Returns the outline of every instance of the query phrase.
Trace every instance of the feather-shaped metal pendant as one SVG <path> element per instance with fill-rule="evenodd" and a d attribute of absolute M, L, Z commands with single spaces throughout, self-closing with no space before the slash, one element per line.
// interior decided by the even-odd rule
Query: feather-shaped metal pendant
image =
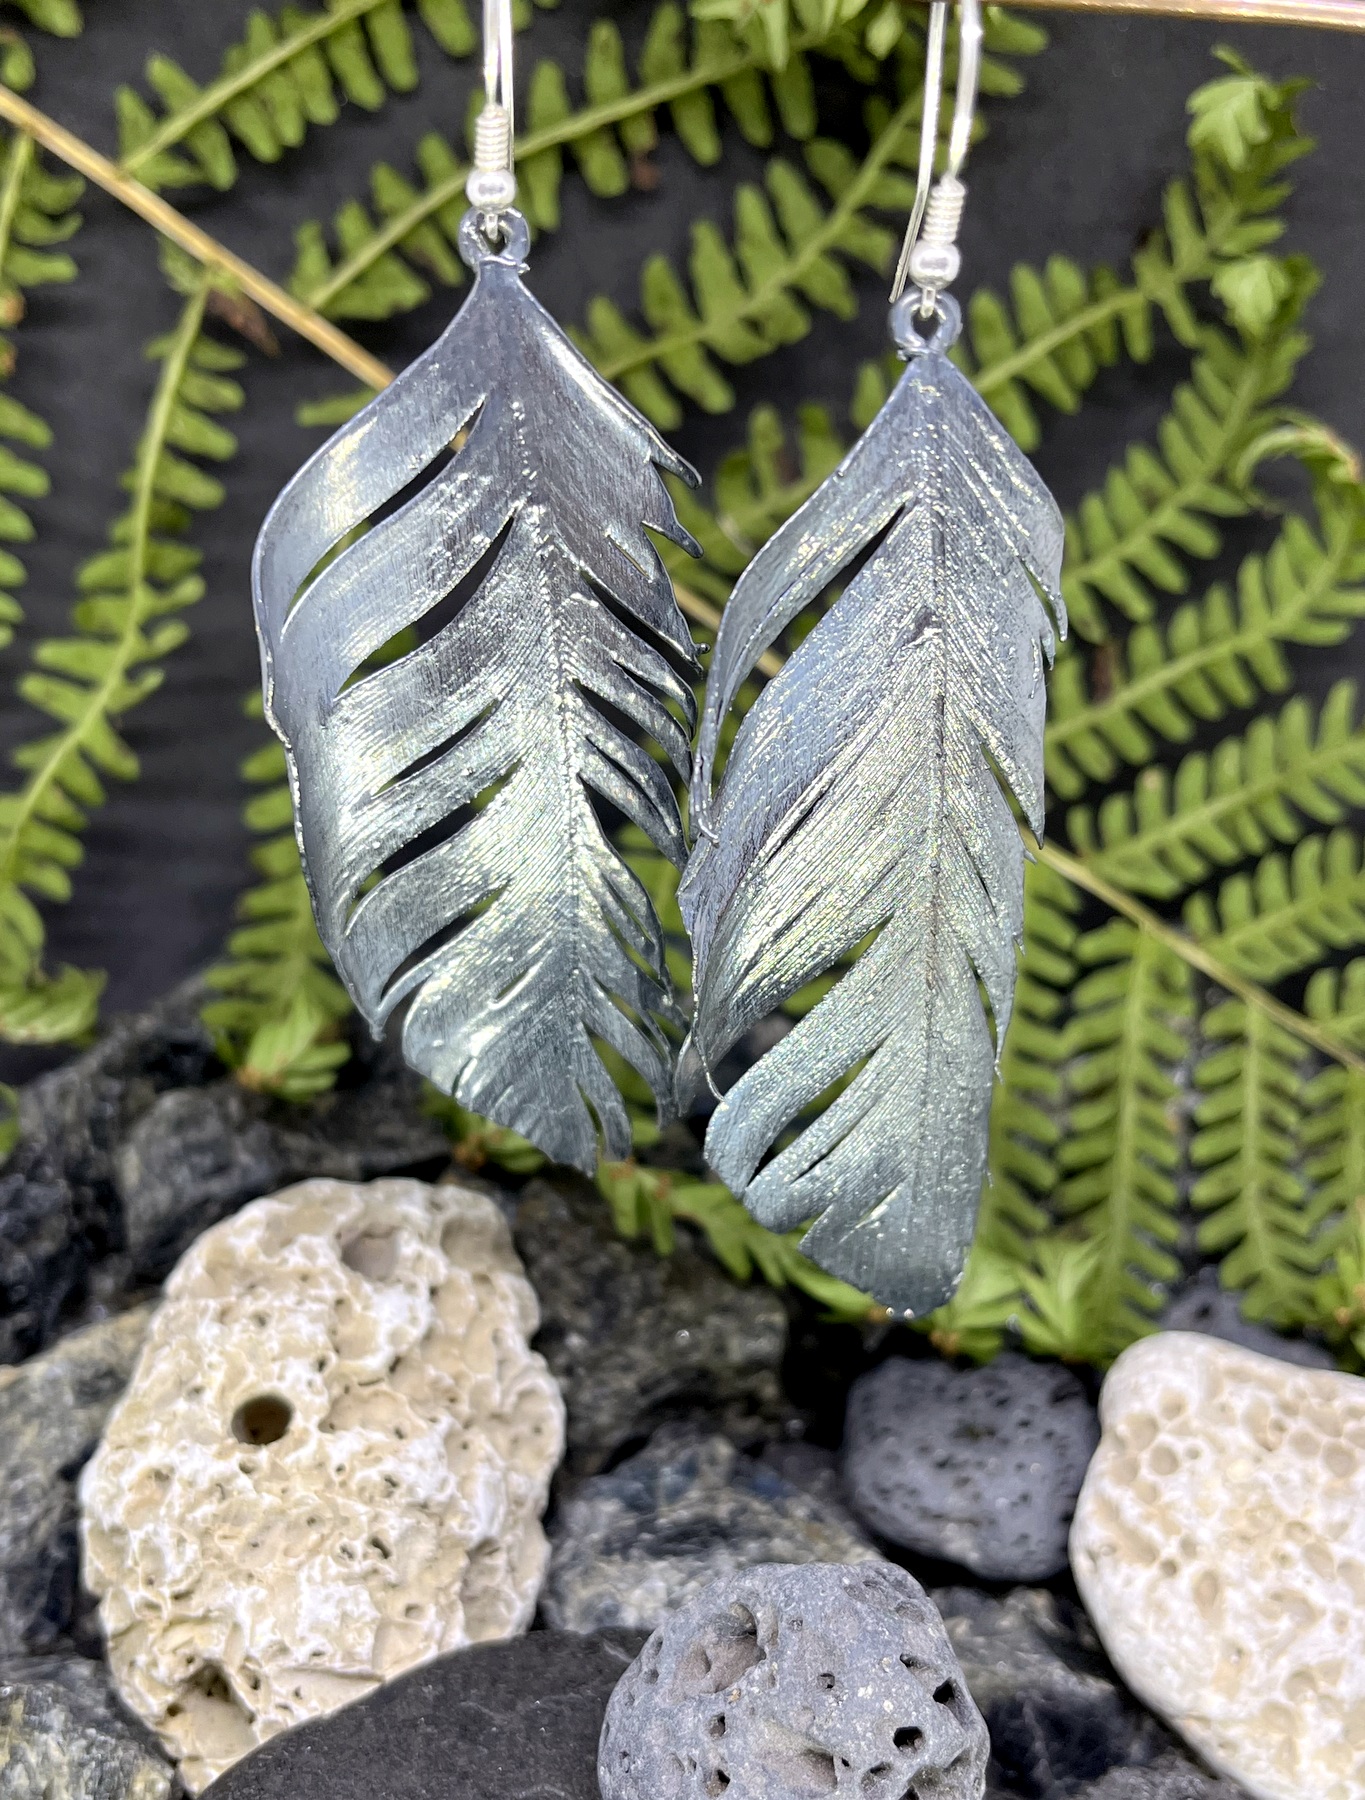
<path fill-rule="evenodd" d="M 693 780 L 694 851 L 679 894 L 696 958 L 696 1013 L 679 1080 L 688 1100 L 746 1030 L 868 938 L 858 962 L 721 1100 L 707 1131 L 707 1159 L 763 1224 L 782 1231 L 815 1220 L 802 1246 L 816 1261 L 897 1311 L 920 1316 L 952 1295 L 967 1255 L 983 1178 L 995 1048 L 1009 1021 L 1022 916 L 1023 845 L 1005 787 L 1040 832 L 1045 669 L 1065 617 L 1059 592 L 1063 519 L 1033 469 L 946 354 L 960 323 L 955 302 L 940 300 L 941 325 L 928 343 L 912 329 L 910 296 L 893 310 L 893 329 L 910 365 L 881 412 L 824 486 L 772 538 L 741 577 L 725 610 L 712 663 Z M 844 591 L 744 717 L 713 804 L 712 785 L 722 722 L 764 648 L 836 579 Z M 760 1168 L 776 1141 L 835 1083 L 838 1096 Z"/>
<path fill-rule="evenodd" d="M 668 708 L 692 722 L 692 641 L 646 526 L 696 550 L 677 520 L 659 471 L 697 479 L 650 426 L 595 373 L 522 283 L 527 227 L 509 210 L 506 247 L 493 252 L 468 214 L 459 241 L 477 281 L 443 337 L 317 453 L 280 495 L 260 534 L 253 574 L 267 716 L 287 748 L 302 853 L 320 932 L 358 1006 L 377 1032 L 403 1002 L 402 1048 L 410 1063 L 467 1107 L 523 1134 L 556 1161 L 594 1169 L 600 1127 L 609 1156 L 629 1153 L 629 1120 L 593 1040 L 607 1043 L 647 1079 L 662 1108 L 671 1108 L 672 1056 L 662 1023 L 677 1019 L 658 921 L 645 890 L 611 846 L 593 800 L 599 796 L 642 827 L 662 853 L 681 863 L 684 848 L 674 794 L 663 769 L 623 725 L 628 720 L 655 740 L 685 780 L 689 739 Z M 425 639 L 381 667 L 370 660 L 409 626 Z"/>

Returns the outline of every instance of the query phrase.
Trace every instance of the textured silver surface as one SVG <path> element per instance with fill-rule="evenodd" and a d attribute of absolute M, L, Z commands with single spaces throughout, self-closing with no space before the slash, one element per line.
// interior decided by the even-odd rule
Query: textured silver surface
<path fill-rule="evenodd" d="M 689 740 L 666 704 L 692 722 L 693 696 L 658 646 L 690 665 L 692 641 L 645 525 L 695 549 L 677 521 L 659 470 L 697 479 L 642 418 L 598 377 L 522 283 L 526 224 L 509 212 L 507 246 L 494 254 L 467 215 L 460 248 L 477 275 L 473 292 L 440 340 L 317 453 L 280 495 L 260 534 L 253 574 L 267 716 L 288 750 L 299 836 L 320 932 L 358 1006 L 376 1030 L 406 1000 L 401 1042 L 409 1062 L 469 1108 L 522 1133 L 555 1160 L 591 1171 L 598 1155 L 596 1113 L 610 1156 L 625 1156 L 631 1143 L 625 1109 L 592 1040 L 601 1038 L 633 1064 L 665 1106 L 671 1095 L 671 1054 L 659 1021 L 676 1018 L 658 922 L 644 889 L 613 849 L 594 810 L 594 791 L 640 825 L 666 856 L 683 859 L 677 803 L 663 769 L 604 706 L 653 737 L 685 780 Z M 417 624 L 474 572 L 482 579 L 456 615 L 409 653 L 352 681 L 364 662 L 406 627 Z"/>
<path fill-rule="evenodd" d="M 1043 593 L 1064 629 L 1058 583 L 1064 528 L 1056 504 L 1006 432 L 945 354 L 959 320 L 949 299 L 931 345 L 910 331 L 911 293 L 892 313 L 910 365 L 879 416 L 820 490 L 766 545 L 740 579 L 725 611 L 712 664 L 693 779 L 694 852 L 679 895 L 695 948 L 696 1018 L 679 1073 L 683 1098 L 690 1098 L 747 1029 L 869 937 L 875 939 L 837 985 L 729 1090 L 712 1117 L 707 1158 L 762 1223 L 779 1230 L 816 1220 L 802 1247 L 824 1266 L 898 1311 L 921 1314 L 948 1298 L 961 1274 L 985 1168 L 994 1050 L 983 990 L 999 1037 L 1009 1020 L 1022 915 L 1023 848 L 1002 779 L 1036 831 L 1041 829 L 1044 664 L 1055 644 Z M 843 579 L 843 593 L 744 717 L 714 803 L 711 791 L 722 724 L 759 655 L 830 583 Z M 830 1085 L 852 1076 L 835 1100 L 759 1170 L 771 1146 Z"/>

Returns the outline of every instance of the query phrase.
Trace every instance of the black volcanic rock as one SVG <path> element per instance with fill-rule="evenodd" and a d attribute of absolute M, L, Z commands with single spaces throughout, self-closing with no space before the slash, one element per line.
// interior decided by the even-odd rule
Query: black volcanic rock
<path fill-rule="evenodd" d="M 645 1641 L 644 1633 L 614 1631 L 589 1635 L 537 1630 L 519 1638 L 476 1646 L 431 1661 L 318 1721 L 287 1731 L 254 1751 L 205 1790 L 204 1800 L 440 1800 L 598 1800 L 597 1744 L 609 1695 Z"/>

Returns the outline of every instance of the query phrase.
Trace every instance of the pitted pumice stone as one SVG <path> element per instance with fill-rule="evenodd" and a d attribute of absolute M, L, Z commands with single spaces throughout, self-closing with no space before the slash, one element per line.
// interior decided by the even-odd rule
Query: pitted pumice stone
<path fill-rule="evenodd" d="M 159 1733 L 192 1793 L 281 1729 L 330 1711 L 437 1653 L 520 1632 L 530 1623 L 548 1554 L 539 1519 L 563 1441 L 563 1405 L 553 1377 L 528 1345 L 537 1323 L 536 1303 L 497 1205 L 478 1192 L 398 1178 L 360 1185 L 319 1178 L 254 1203 L 199 1238 L 172 1273 L 130 1385 L 81 1481 L 86 1582 L 99 1597 L 113 1677 L 124 1700 Z"/>
<path fill-rule="evenodd" d="M 838 1791 L 863 1800 L 981 1800 L 989 1748 L 987 1733 L 934 1605 L 908 1573 L 888 1563 L 760 1565 L 716 1581 L 654 1632 L 611 1696 L 600 1740 L 598 1772 L 603 1800 L 716 1800 L 728 1791 L 741 1800 L 809 1800 Z"/>

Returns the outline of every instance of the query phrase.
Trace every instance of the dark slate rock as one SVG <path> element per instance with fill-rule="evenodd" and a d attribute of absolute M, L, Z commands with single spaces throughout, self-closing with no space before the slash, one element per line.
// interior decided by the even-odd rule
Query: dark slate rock
<path fill-rule="evenodd" d="M 1172 1745 L 1170 1737 L 1122 1688 L 1081 1610 L 1045 1590 L 1018 1588 L 1000 1600 L 966 1587 L 936 1590 L 933 1595 L 976 1703 L 986 1718 L 991 1738 L 990 1793 L 1046 1800 L 1069 1796 L 1116 1765 L 1145 1764 Z"/>
<path fill-rule="evenodd" d="M 931 1600 L 905 1570 L 881 1561 L 854 1567 L 815 1564 L 758 1566 L 712 1584 L 655 1632 L 616 1689 L 608 1706 L 598 1759 L 602 1800 L 709 1800 L 729 1790 L 740 1800 L 792 1800 L 837 1791 L 868 1800 L 906 1800 L 910 1794 L 942 1800 L 979 1800 L 988 1753 L 987 1733 Z"/>
<path fill-rule="evenodd" d="M 1113 1769 L 1093 1784 L 1088 1784 L 1075 1795 L 1075 1800 L 1247 1800 L 1244 1791 L 1230 1782 L 1205 1773 L 1180 1755 L 1172 1753 L 1161 1757 L 1151 1766 Z"/>
<path fill-rule="evenodd" d="M 337 1091 L 300 1107 L 286 1107 L 246 1090 L 224 1074 L 198 1015 L 204 988 L 191 982 L 142 1015 L 117 1021 L 90 1051 L 26 1086 L 21 1095 L 22 1141 L 0 1175 L 0 1361 L 17 1362 L 51 1340 L 62 1326 L 123 1305 L 154 1287 L 197 1234 L 250 1198 L 315 1174 L 354 1180 L 442 1163 L 449 1149 L 439 1126 L 422 1111 L 422 1082 L 386 1047 L 357 1039 L 355 1059 Z"/>
<path fill-rule="evenodd" d="M 258 1748 L 204 1791 L 213 1800 L 598 1800 L 596 1765 L 598 1739 L 609 1694 L 643 1642 L 639 1633 L 576 1634 L 536 1631 L 519 1638 L 473 1647 L 429 1662 L 323 1719 L 287 1731 Z"/>
<path fill-rule="evenodd" d="M 46 1353 L 15 1368 L 0 1368 L 0 1656 L 45 1652 L 63 1643 L 73 1631 L 78 1590 L 76 1477 L 93 1450 L 108 1413 L 125 1386 L 144 1337 L 151 1309 L 143 1307 L 67 1336 Z"/>
<path fill-rule="evenodd" d="M 0 1661 L 0 1794 L 7 1800 L 168 1800 L 180 1790 L 174 1772 L 145 1728 L 122 1709 L 101 1666 L 77 1656 Z"/>
<path fill-rule="evenodd" d="M 100 1042 L 72 1062 L 27 1084 L 20 1094 L 21 1142 L 0 1174 L 0 1362 L 13 1363 L 39 1350 L 90 1295 L 92 1268 L 105 1260 L 115 1265 L 105 1298 L 115 1305 L 133 1288 L 130 1269 L 117 1254 L 122 1249 L 122 1226 L 112 1162 L 121 1137 L 162 1088 L 205 1080 L 216 1067 L 211 1040 L 196 1016 L 203 989 L 190 983 L 142 1015 L 115 1021 Z"/>
<path fill-rule="evenodd" d="M 769 1465 L 741 1454 L 729 1440 L 682 1423 L 661 1427 L 644 1451 L 607 1473 L 587 1479 L 558 1510 L 550 1525 L 552 1559 L 540 1607 L 553 1627 L 583 1631 L 614 1625 L 650 1629 L 718 1578 L 758 1563 L 849 1563 L 878 1557 L 842 1511 L 795 1486 Z"/>
<path fill-rule="evenodd" d="M 1244 1317 L 1236 1295 L 1222 1288 L 1215 1269 L 1203 1269 L 1169 1305 L 1160 1321 L 1162 1329 L 1198 1332 L 1302 1367 L 1335 1370 L 1339 1365 L 1327 1346 L 1303 1337 L 1289 1337 Z"/>
<path fill-rule="evenodd" d="M 540 1301 L 543 1325 L 535 1342 L 560 1384 L 568 1409 L 568 1466 L 578 1474 L 599 1469 L 627 1446 L 640 1442 L 661 1420 L 706 1415 L 723 1429 L 742 1436 L 772 1431 L 785 1411 L 778 1375 L 786 1343 L 786 1312 L 780 1297 L 760 1282 L 740 1287 L 699 1250 L 684 1226 L 674 1255 L 662 1259 L 648 1245 L 628 1243 L 617 1236 L 602 1198 L 584 1184 L 536 1181 L 520 1196 L 513 1221 L 516 1244 Z"/>
<path fill-rule="evenodd" d="M 1100 1435 L 1096 1412 L 1077 1376 L 1065 1368 L 1006 1353 L 984 1368 L 960 1369 L 937 1359 L 891 1358 L 858 1379 L 849 1393 L 842 1471 L 854 1511 L 886 1540 L 923 1554 L 956 1562 L 989 1580 L 1043 1580 L 1066 1569 L 1068 1532 L 1081 1482 Z"/>

